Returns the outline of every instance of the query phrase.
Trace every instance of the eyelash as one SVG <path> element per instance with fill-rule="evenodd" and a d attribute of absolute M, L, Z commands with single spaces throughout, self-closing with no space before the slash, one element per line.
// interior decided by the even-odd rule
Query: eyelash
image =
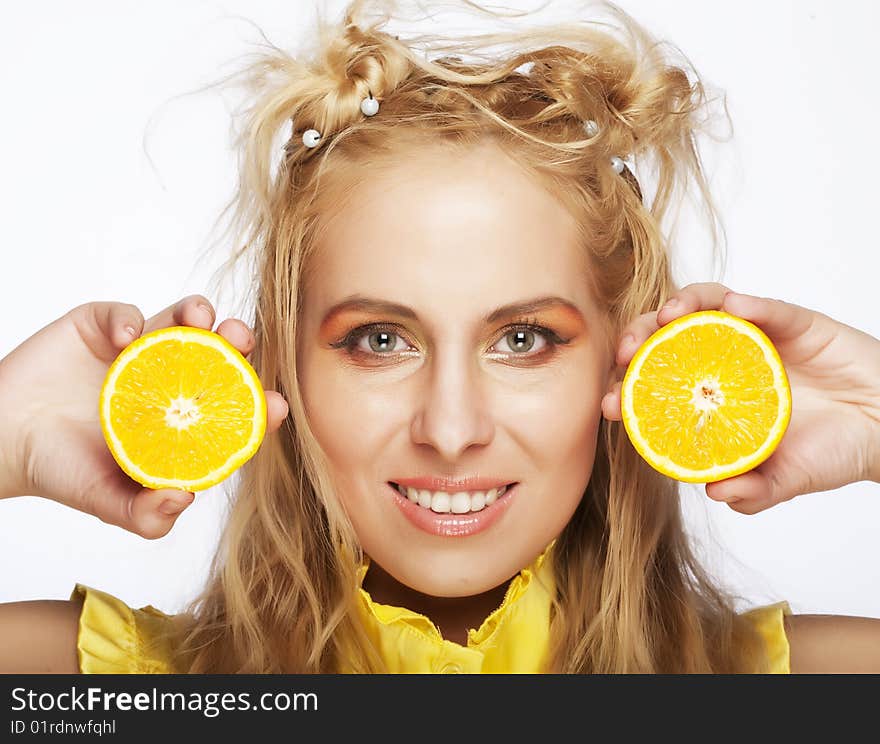
<path fill-rule="evenodd" d="M 364 337 L 379 332 L 386 332 L 398 337 L 409 343 L 404 336 L 394 324 L 381 323 L 373 323 L 357 327 L 349 331 L 341 341 L 331 344 L 331 348 L 342 348 L 352 357 L 388 358 L 392 359 L 406 352 L 381 353 L 364 351 L 356 347 L 357 343 Z M 551 355 L 556 351 L 556 347 L 567 344 L 569 340 L 561 338 L 557 333 L 550 329 L 537 323 L 536 319 L 529 319 L 525 321 L 512 324 L 503 328 L 499 340 L 503 340 L 507 335 L 519 331 L 528 331 L 539 335 L 544 338 L 547 345 L 545 349 L 533 354 L 501 353 L 503 356 L 524 359 L 530 359 Z"/>

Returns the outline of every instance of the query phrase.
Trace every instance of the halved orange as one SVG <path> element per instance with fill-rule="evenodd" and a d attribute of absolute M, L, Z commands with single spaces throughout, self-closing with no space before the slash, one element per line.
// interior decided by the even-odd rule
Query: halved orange
<path fill-rule="evenodd" d="M 267 407 L 262 385 L 255 371 L 239 351 L 218 334 L 199 328 L 176 326 L 145 334 L 123 350 L 109 368 L 100 393 L 100 417 L 103 434 L 112 455 L 123 471 L 137 482 L 152 489 L 171 488 L 190 491 L 204 490 L 222 481 L 254 455 L 265 436 Z"/>
<path fill-rule="evenodd" d="M 629 364 L 621 388 L 622 421 L 632 443 L 644 459 L 655 469 L 682 482 L 707 483 L 729 478 L 757 467 L 774 452 L 787 428 L 791 413 L 791 389 L 785 369 L 773 343 L 757 326 L 742 318 L 720 311 L 701 311 L 682 316 L 659 329 L 642 344 Z"/>

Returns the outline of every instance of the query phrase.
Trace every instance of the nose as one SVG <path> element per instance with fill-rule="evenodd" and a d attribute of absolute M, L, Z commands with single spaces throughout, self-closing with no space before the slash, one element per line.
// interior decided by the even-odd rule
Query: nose
<path fill-rule="evenodd" d="M 477 361 L 464 354 L 453 351 L 443 353 L 439 351 L 425 368 L 425 383 L 420 392 L 420 404 L 416 409 L 411 425 L 411 434 L 413 442 L 430 446 L 450 463 L 458 462 L 469 447 L 488 444 L 494 436 L 494 422 L 489 409 L 485 388 Z"/>

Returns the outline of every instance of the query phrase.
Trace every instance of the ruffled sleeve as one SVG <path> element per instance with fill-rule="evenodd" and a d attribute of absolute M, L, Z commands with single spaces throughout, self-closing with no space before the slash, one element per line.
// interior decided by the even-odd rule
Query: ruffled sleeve
<path fill-rule="evenodd" d="M 749 618 L 764 641 L 768 660 L 768 672 L 776 674 L 790 674 L 790 646 L 785 632 L 784 617 L 793 614 L 787 601 L 782 601 L 774 604 L 756 608 L 744 613 L 744 617 Z"/>
<path fill-rule="evenodd" d="M 105 592 L 77 583 L 70 596 L 71 600 L 81 598 L 83 603 L 79 623 L 77 643 L 79 665 L 81 673 L 112 674 L 141 673 L 174 673 L 174 657 L 168 635 L 173 618 L 151 606 L 133 609 L 117 598 Z"/>

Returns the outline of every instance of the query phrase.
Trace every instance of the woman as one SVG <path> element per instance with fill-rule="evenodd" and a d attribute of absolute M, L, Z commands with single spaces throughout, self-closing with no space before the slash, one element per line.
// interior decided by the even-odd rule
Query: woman
<path fill-rule="evenodd" d="M 793 616 L 782 603 L 740 616 L 693 559 L 682 527 L 676 483 L 652 470 L 635 452 L 620 425 L 619 378 L 638 346 L 658 327 L 695 310 L 721 309 L 753 321 L 774 341 L 791 379 L 795 403 L 789 430 L 772 458 L 753 471 L 706 487 L 707 495 L 749 514 L 794 496 L 880 476 L 880 341 L 825 316 L 788 303 L 733 294 L 717 283 L 674 287 L 662 225 L 677 187 L 694 188 L 711 204 L 693 137 L 705 101 L 702 85 L 669 61 L 632 20 L 619 14 L 624 41 L 605 31 L 574 27 L 516 37 L 524 51 L 477 66 L 449 56 L 427 63 L 398 38 L 355 22 L 364 3 L 356 2 L 339 29 L 323 28 L 317 61 L 305 63 L 277 51 L 251 67 L 257 92 L 242 139 L 243 169 L 235 216 L 244 250 L 257 267 L 254 330 L 231 318 L 216 329 L 247 355 L 268 389 L 270 435 L 246 467 L 208 585 L 186 613 L 170 618 L 152 608 L 133 610 L 109 595 L 79 584 L 67 603 L 25 602 L 0 606 L 3 671 L 455 671 L 676 672 L 880 670 L 880 620 Z M 120 303 L 90 303 L 75 309 L 28 340 L 0 362 L 0 404 L 11 414 L 3 428 L 0 493 L 44 495 L 152 539 L 166 534 L 193 494 L 142 489 L 119 472 L 100 435 L 95 405 L 106 368 L 125 345 L 143 333 L 177 323 L 213 329 L 214 313 L 205 297 L 194 296 L 145 321 L 138 308 Z M 624 157 L 655 161 L 659 179 L 649 204 Z M 291 118 L 295 125 L 277 172 L 272 173 L 276 135 Z M 65 361 L 63 381 L 41 364 L 48 350 Z M 46 391 L 56 391 L 63 406 L 45 410 Z"/>

